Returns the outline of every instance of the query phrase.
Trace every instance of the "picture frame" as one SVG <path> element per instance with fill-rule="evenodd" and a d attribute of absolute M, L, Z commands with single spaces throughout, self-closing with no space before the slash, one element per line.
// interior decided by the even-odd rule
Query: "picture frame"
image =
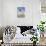
<path fill-rule="evenodd" d="M 25 16 L 25 7 L 17 7 L 17 17 L 22 18 L 26 17 Z"/>

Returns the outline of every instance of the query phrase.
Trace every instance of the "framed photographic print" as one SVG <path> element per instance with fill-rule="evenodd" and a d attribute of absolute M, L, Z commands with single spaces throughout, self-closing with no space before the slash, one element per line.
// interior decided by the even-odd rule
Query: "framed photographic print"
<path fill-rule="evenodd" d="M 22 18 L 25 17 L 25 7 L 17 7 L 17 17 L 21 18 L 22 16 Z"/>

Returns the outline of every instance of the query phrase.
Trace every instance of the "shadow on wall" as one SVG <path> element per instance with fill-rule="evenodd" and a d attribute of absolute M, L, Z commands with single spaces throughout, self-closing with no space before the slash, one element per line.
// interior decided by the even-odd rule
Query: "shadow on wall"
<path fill-rule="evenodd" d="M 0 27 L 0 40 L 4 39 L 3 38 L 3 33 L 5 28 L 4 27 Z"/>

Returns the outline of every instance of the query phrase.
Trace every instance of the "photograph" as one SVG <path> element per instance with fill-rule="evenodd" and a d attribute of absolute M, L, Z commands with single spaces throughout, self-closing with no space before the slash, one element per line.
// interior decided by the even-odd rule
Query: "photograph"
<path fill-rule="evenodd" d="M 17 7 L 17 17 L 20 18 L 24 18 L 25 16 L 25 7 Z"/>

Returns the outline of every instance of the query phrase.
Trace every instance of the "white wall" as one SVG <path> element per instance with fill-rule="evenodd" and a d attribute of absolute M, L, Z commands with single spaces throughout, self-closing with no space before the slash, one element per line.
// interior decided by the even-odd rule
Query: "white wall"
<path fill-rule="evenodd" d="M 2 15 L 2 18 L 1 18 L 3 23 L 1 23 L 2 25 L 5 26 L 5 25 L 33 25 L 33 26 L 36 26 L 38 23 L 40 19 L 40 1 L 39 0 L 2 0 L 2 3 L 3 5 L 2 5 L 2 10 L 1 11 L 2 11 L 2 14 L 0 14 L 0 17 Z M 19 6 L 24 6 L 26 9 L 25 9 L 25 18 L 19 18 L 17 17 L 17 7 L 19 7 Z M 2 11 L 3 10 L 3 11 Z"/>
<path fill-rule="evenodd" d="M 33 0 L 33 25 L 34 27 L 37 26 L 37 23 L 38 25 L 41 19 L 41 13 L 40 12 L 41 8 L 41 4 L 40 0 Z"/>
<path fill-rule="evenodd" d="M 2 0 L 0 0 L 0 26 L 1 26 L 3 18 L 2 15 Z"/>

